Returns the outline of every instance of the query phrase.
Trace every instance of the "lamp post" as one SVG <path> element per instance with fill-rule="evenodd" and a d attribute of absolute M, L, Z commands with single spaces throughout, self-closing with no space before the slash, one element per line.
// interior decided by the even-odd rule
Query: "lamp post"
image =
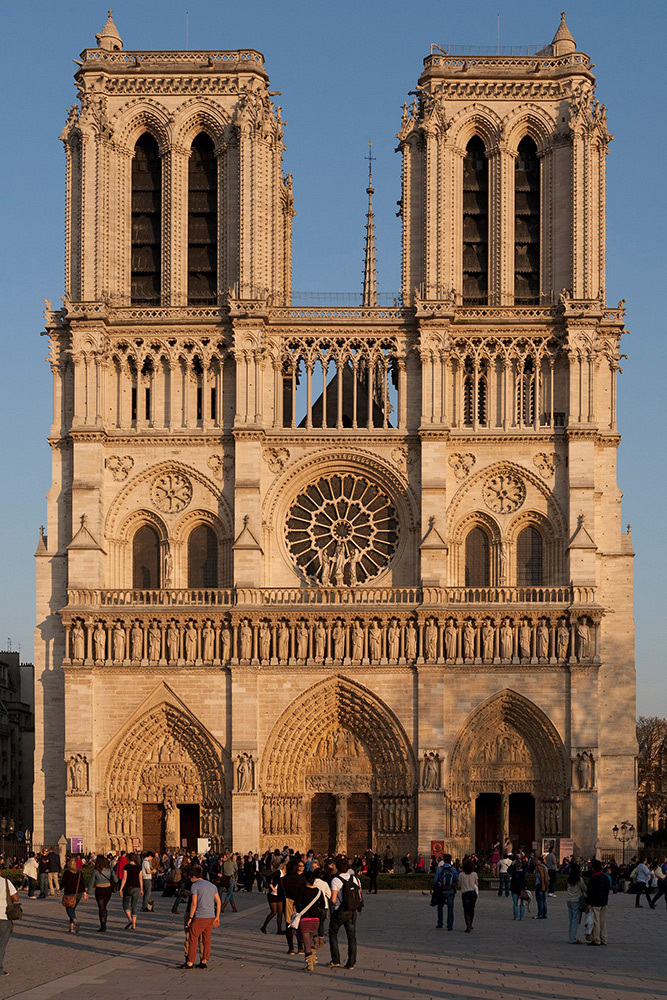
<path fill-rule="evenodd" d="M 628 821 L 623 821 L 619 827 L 616 823 L 612 829 L 614 839 L 620 841 L 622 845 L 622 863 L 625 864 L 625 853 L 626 843 L 630 842 L 634 839 L 635 833 L 635 828 L 633 824 Z"/>

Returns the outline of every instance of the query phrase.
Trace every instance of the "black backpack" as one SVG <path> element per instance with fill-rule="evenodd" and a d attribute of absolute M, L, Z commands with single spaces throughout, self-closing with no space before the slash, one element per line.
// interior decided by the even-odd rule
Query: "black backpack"
<path fill-rule="evenodd" d="M 456 885 L 454 881 L 454 869 L 450 866 L 442 866 L 439 882 L 440 888 L 443 894 L 449 894 L 456 891 Z"/>
<path fill-rule="evenodd" d="M 346 912 L 351 911 L 361 911 L 363 904 L 360 885 L 354 876 L 340 878 L 343 884 L 341 909 Z"/>

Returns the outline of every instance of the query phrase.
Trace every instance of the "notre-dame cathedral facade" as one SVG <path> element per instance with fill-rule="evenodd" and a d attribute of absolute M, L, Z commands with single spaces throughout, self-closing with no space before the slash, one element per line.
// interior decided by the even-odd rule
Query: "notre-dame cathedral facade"
<path fill-rule="evenodd" d="M 610 137 L 587 55 L 579 51 L 563 19 L 552 43 L 534 54 L 461 57 L 432 46 L 397 134 L 402 161 L 402 296 L 391 308 L 377 304 L 370 180 L 364 300 L 354 307 L 296 306 L 291 297 L 292 180 L 282 172 L 283 127 L 259 51 L 126 51 L 111 17 L 75 71 L 78 99 L 61 134 L 66 154 L 66 283 L 63 308 L 46 312 L 54 395 L 48 521 L 37 548 L 35 843 L 82 836 L 87 849 L 195 844 L 200 836 L 244 850 L 289 844 L 301 849 L 425 851 L 437 840 L 459 853 L 506 838 L 528 847 L 544 838 L 572 838 L 578 853 L 610 842 L 613 824 L 635 816 L 632 544 L 623 528 L 617 474 L 616 387 L 624 311 L 605 302 L 605 164 Z"/>

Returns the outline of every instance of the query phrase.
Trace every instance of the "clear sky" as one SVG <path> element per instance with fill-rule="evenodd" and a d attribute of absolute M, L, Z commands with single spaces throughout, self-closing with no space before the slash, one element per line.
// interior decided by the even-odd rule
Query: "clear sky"
<path fill-rule="evenodd" d="M 393 293 L 399 286 L 400 228 L 395 213 L 400 191 L 400 157 L 394 153 L 402 103 L 415 84 L 430 43 L 495 46 L 500 12 L 500 45 L 549 44 L 559 22 L 560 6 L 537 0 L 428 0 L 338 0 L 333 4 L 306 0 L 218 2 L 211 0 L 124 0 L 114 7 L 114 19 L 127 49 L 184 49 L 189 9 L 189 48 L 253 48 L 261 50 L 286 122 L 284 168 L 295 176 L 294 290 L 359 292 L 362 273 L 367 140 L 373 140 L 379 290 Z M 94 42 L 106 19 L 106 6 L 86 0 L 26 0 L 2 5 L 2 211 L 0 235 L 2 310 L 0 550 L 0 648 L 20 645 L 23 660 L 32 660 L 34 616 L 34 554 L 50 481 L 50 455 L 46 440 L 51 418 L 51 379 L 42 324 L 43 298 L 57 306 L 63 291 L 64 156 L 58 136 L 75 96 L 72 59 Z M 608 160 L 608 302 L 627 298 L 627 359 L 619 386 L 619 426 L 624 437 L 618 457 L 624 521 L 631 522 L 635 551 L 635 610 L 637 633 L 638 712 L 667 716 L 665 597 L 667 582 L 665 423 L 665 379 L 660 345 L 665 334 L 660 298 L 665 290 L 665 180 L 667 4 L 662 0 L 637 0 L 633 3 L 571 0 L 566 17 L 579 48 L 592 55 L 600 100 L 608 106 L 610 131 L 616 135 Z"/>

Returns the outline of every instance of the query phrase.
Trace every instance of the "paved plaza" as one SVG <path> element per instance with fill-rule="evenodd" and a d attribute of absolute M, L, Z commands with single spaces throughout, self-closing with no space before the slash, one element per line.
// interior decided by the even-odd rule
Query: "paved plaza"
<path fill-rule="evenodd" d="M 96 906 L 93 900 L 79 906 L 82 929 L 78 937 L 66 934 L 67 921 L 59 899 L 24 902 L 24 920 L 17 927 L 6 952 L 5 967 L 11 974 L 0 981 L 0 1000 L 12 997 L 34 1000 L 76 996 L 77 1000 L 104 1000 L 108 998 L 213 998 L 290 1000 L 303 995 L 319 998 L 418 1000 L 444 996 L 457 1000 L 528 1000 L 545 997 L 557 1000 L 631 1000 L 635 998 L 667 998 L 664 957 L 667 928 L 667 911 L 661 899 L 659 909 L 634 911 L 634 896 L 611 896 L 608 921 L 609 947 L 568 946 L 565 895 L 549 900 L 548 920 L 512 921 L 511 900 L 486 892 L 480 895 L 473 935 L 465 934 L 460 898 L 457 902 L 454 932 L 438 930 L 426 896 L 413 892 L 385 892 L 367 898 L 358 925 L 359 959 L 354 971 L 324 969 L 330 954 L 326 945 L 313 975 L 304 972 L 302 957 L 288 957 L 284 937 L 258 932 L 267 909 L 264 896 L 239 894 L 239 913 L 224 913 L 221 928 L 215 931 L 209 970 L 180 971 L 175 968 L 182 959 L 182 915 L 171 915 L 171 901 L 157 896 L 155 914 L 141 914 L 137 933 L 126 932 L 117 896 L 113 898 L 108 934 L 97 934 Z"/>

